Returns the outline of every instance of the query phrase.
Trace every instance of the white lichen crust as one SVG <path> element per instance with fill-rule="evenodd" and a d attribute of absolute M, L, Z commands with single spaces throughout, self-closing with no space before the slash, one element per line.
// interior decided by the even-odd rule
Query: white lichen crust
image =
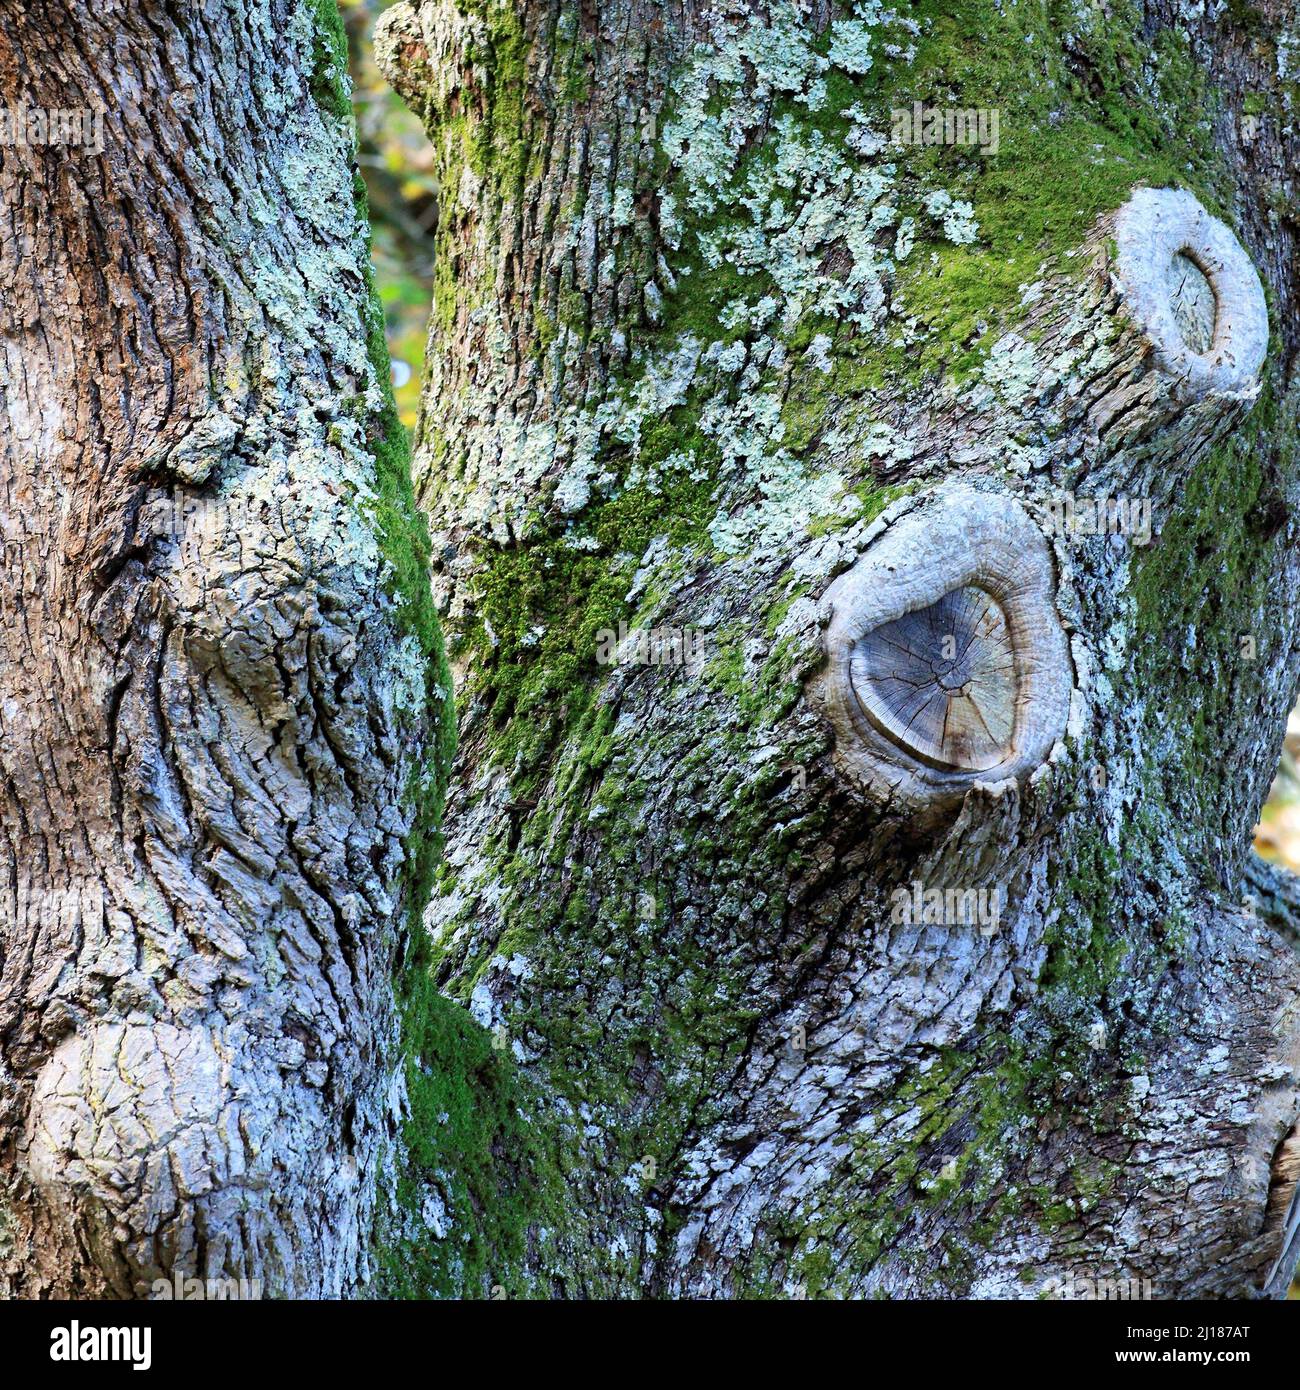
<path fill-rule="evenodd" d="M 1194 195 L 1185 190 L 1139 187 L 1116 216 L 1114 234 L 1117 251 L 1114 271 L 1128 310 L 1153 343 L 1158 368 L 1175 382 L 1181 394 L 1196 400 L 1213 393 L 1254 398 L 1268 342 L 1268 318 L 1264 295 L 1255 266 L 1230 229 L 1207 212 Z M 1180 327 L 1169 269 L 1177 257 L 1186 257 L 1203 273 L 1214 295 L 1213 327 L 1208 347 L 1199 352 Z"/>
<path fill-rule="evenodd" d="M 991 783 L 1026 777 L 1045 761 L 1065 729 L 1074 679 L 1067 641 L 1055 609 L 1052 559 L 1043 535 L 1022 507 L 1009 497 L 960 485 L 934 492 L 898 516 L 854 567 L 835 581 L 825 594 L 827 666 L 810 689 L 836 730 L 836 760 L 842 771 L 865 790 L 901 807 L 949 803 L 962 797 L 977 781 Z M 853 654 L 863 638 L 885 624 L 934 605 L 946 595 L 966 586 L 981 590 L 995 600 L 1004 615 L 1014 663 L 1015 713 L 1010 743 L 1001 762 L 984 769 L 944 765 L 886 737 L 868 714 L 853 678 Z"/>

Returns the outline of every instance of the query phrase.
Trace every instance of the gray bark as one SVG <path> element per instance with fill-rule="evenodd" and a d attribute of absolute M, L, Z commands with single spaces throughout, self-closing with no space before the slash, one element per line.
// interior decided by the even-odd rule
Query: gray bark
<path fill-rule="evenodd" d="M 401 501 L 382 337 L 370 296 L 366 219 L 354 196 L 353 133 L 333 20 L 326 8 L 268 0 L 188 5 L 100 0 L 93 4 L 6 5 L 0 13 L 0 100 L 8 110 L 92 108 L 103 114 L 103 149 L 16 143 L 0 149 L 0 282 L 5 286 L 0 391 L 0 1119 L 0 1293 L 22 1296 L 139 1296 L 174 1276 L 260 1279 L 265 1294 L 340 1295 L 369 1277 L 377 1166 L 401 1112 L 393 986 L 415 804 L 405 795 L 438 715 L 393 554 L 420 537 Z"/>
<path fill-rule="evenodd" d="M 1036 1296 L 1077 1280 L 1130 1280 L 1162 1297 L 1281 1295 L 1291 1277 L 1298 1079 L 1294 889 L 1277 881 L 1263 905 L 1249 834 L 1269 785 L 1297 680 L 1295 22 L 1287 8 L 1151 4 L 1070 16 L 983 6 L 882 17 L 869 6 L 409 0 L 384 16 L 376 48 L 391 80 L 426 121 L 443 172 L 439 281 L 415 477 L 434 532 L 434 586 L 450 635 L 462 727 L 443 869 L 427 914 L 436 978 L 516 1059 L 528 1128 L 543 1136 L 557 1176 L 526 1182 L 525 1236 L 458 1285 L 550 1294 Z M 1069 722 L 1035 769 L 937 794 L 880 795 L 892 763 L 850 747 L 818 697 L 835 620 L 832 582 L 894 534 L 928 537 L 897 561 L 899 582 L 924 590 L 934 564 L 963 564 L 961 526 L 925 531 L 958 482 L 1013 499 L 1044 527 L 1069 654 Z M 1124 278 L 1118 212 L 1136 187 L 1174 181 L 1230 228 L 1267 290 L 1271 335 L 1258 394 L 1187 372 L 1141 316 L 1151 288 Z M 1001 108 L 1002 153 L 890 148 L 890 112 L 913 104 Z M 1064 495 L 1150 501 L 1154 540 L 1053 535 L 1045 520 Z M 1001 893 L 997 930 L 895 920 L 891 906 L 909 886 Z M 483 1225 L 431 1166 L 420 1190 L 439 1219 L 411 1241 L 444 1268 Z M 600 664 L 602 633 L 620 622 L 697 637 L 698 662 Z M 1198 333 L 1196 303 L 1173 306 L 1180 332 Z"/>
<path fill-rule="evenodd" d="M 1161 1296 L 1280 1294 L 1295 1262 L 1297 889 L 1248 852 L 1297 678 L 1294 19 L 1277 3 L 1231 14 L 1167 4 L 1070 16 L 979 6 L 890 17 L 868 6 L 418 0 L 390 11 L 378 47 L 395 84 L 426 119 L 442 169 L 438 280 L 416 481 L 435 534 L 431 555 L 406 502 L 350 174 L 352 140 L 330 7 L 213 2 L 28 8 L 0 16 L 0 88 L 8 105 L 106 108 L 103 154 L 25 146 L 0 151 L 5 328 L 0 695 L 0 1279 L 7 1294 L 139 1295 L 173 1273 L 261 1278 L 270 1293 L 1035 1296 L 1075 1281 L 1134 1280 Z M 1016 744 L 979 777 L 914 728 L 860 721 L 833 680 L 853 667 L 854 621 L 894 622 L 967 585 L 996 600 L 1017 663 Z M 1267 288 L 1268 356 L 1188 363 L 1209 306 L 1148 284 L 1122 218 L 1139 186 L 1186 185 Z M 463 729 L 442 863 L 415 939 L 403 921 L 424 906 L 447 712 L 424 565 L 453 639 Z M 889 146 L 891 112 L 915 101 L 1002 111 L 1003 151 Z M 1150 501 L 1154 539 L 1058 534 L 1047 522 L 1063 495 Z M 901 919 L 913 885 L 999 903 L 996 923 Z M 1222 324 L 1242 283 L 1197 241 Z M 620 621 L 661 639 L 615 650 Z M 852 582 L 887 559 L 897 584 Z"/>

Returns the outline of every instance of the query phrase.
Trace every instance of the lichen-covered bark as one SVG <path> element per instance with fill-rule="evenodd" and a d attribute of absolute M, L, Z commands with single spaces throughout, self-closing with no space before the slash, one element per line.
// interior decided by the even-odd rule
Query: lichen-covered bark
<path fill-rule="evenodd" d="M 135 1296 L 174 1274 L 254 1278 L 268 1294 L 339 1295 L 369 1278 L 377 1169 L 402 1113 L 394 986 L 403 913 L 440 791 L 431 752 L 448 713 L 425 569 L 427 537 L 416 517 L 369 272 L 365 209 L 358 206 L 341 28 L 333 5 L 234 0 L 179 6 L 140 0 L 86 3 L 7 5 L 0 14 L 0 100 L 7 109 L 91 107 L 103 112 L 104 150 L 16 145 L 0 149 L 0 281 L 5 285 L 0 390 L 0 1082 L 0 1292 L 22 1296 Z"/>
<path fill-rule="evenodd" d="M 509 1237 L 452 1187 L 458 1141 L 445 1116 L 424 1116 L 429 1150 L 408 1174 L 412 1267 L 438 1291 L 697 1295 L 1038 1295 L 1055 1279 L 1147 1279 L 1158 1296 L 1278 1294 L 1288 1281 L 1297 1089 L 1296 960 L 1284 890 L 1251 894 L 1249 837 L 1296 688 L 1296 65 L 1300 39 L 1286 6 L 910 4 L 619 0 L 596 7 L 511 0 L 409 0 L 387 13 L 376 43 L 392 81 L 427 121 L 443 174 L 438 279 L 416 482 L 434 532 L 434 588 L 452 635 L 462 723 L 445 858 L 427 914 L 434 977 L 514 1062 L 517 1099 L 494 1132 L 518 1152 L 520 1126 L 537 1138 L 526 1169 L 504 1158 L 477 1182 L 511 1194 Z M 959 482 L 1009 494 L 1036 516 L 1063 493 L 1151 501 L 1154 541 L 1049 534 L 1074 688 L 1066 733 L 1032 776 L 971 789 L 957 806 L 922 818 L 870 796 L 845 769 L 812 691 L 825 659 L 826 592 L 889 525 Z M 1117 273 L 1114 216 L 1139 184 L 1183 186 L 1234 231 L 1266 286 L 1272 335 L 1259 394 L 1188 394 L 1135 321 Z M 915 102 L 1000 111 L 1000 150 L 890 145 L 890 112 Z M 897 921 L 893 893 L 914 883 L 1002 892 L 998 930 Z M 680 665 L 600 664 L 600 635 L 621 622 L 697 634 L 699 660 Z"/>

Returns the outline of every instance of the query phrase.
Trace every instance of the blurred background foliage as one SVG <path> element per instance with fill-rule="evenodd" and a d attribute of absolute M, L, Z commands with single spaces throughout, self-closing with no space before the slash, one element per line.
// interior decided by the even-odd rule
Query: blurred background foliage
<path fill-rule="evenodd" d="M 395 0 L 340 0 L 340 10 L 348 31 L 354 104 L 359 136 L 359 161 L 369 194 L 373 236 L 373 257 L 386 317 L 388 342 L 394 365 L 394 383 L 400 415 L 409 429 L 415 427 L 433 287 L 433 235 L 437 218 L 437 190 L 433 173 L 433 152 L 420 123 L 385 82 L 374 62 L 372 38 L 376 18 Z"/>
<path fill-rule="evenodd" d="M 1300 872 L 1300 705 L 1289 716 L 1279 770 L 1256 831 L 1255 847 L 1264 857 Z"/>

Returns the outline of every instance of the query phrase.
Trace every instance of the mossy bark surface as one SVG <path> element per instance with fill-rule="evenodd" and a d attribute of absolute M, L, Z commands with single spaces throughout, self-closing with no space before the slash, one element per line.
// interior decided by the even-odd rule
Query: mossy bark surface
<path fill-rule="evenodd" d="M 472 1192 L 462 1180 L 454 1111 L 413 1116 L 427 1147 L 409 1176 L 402 1244 L 411 1292 L 733 1296 L 1036 1296 L 1074 1278 L 1148 1281 L 1158 1296 L 1241 1295 L 1284 1288 L 1297 1098 L 1296 958 L 1286 928 L 1288 884 L 1262 889 L 1249 844 L 1296 687 L 1296 29 L 1286 7 L 873 4 L 410 0 L 386 14 L 376 44 L 391 80 L 426 121 L 442 174 L 438 277 L 415 480 L 432 528 L 433 589 L 449 633 L 462 725 L 443 858 L 426 917 L 430 977 L 492 1040 L 490 1135 L 476 1119 Z M 823 663 L 824 593 L 901 511 L 957 480 L 1009 493 L 1037 516 L 1060 494 L 1149 500 L 1154 538 L 1052 536 L 1057 610 L 1069 636 L 1074 692 L 1067 734 L 1033 777 L 983 788 L 924 824 L 863 795 L 837 764 L 830 730 L 807 693 Z M 1265 282 L 1273 335 L 1257 399 L 1181 400 L 1127 313 L 1113 274 L 1112 217 L 1141 183 L 1186 188 L 1235 232 Z M 913 104 L 998 110 L 999 150 L 891 144 L 891 112 Z M 894 892 L 916 883 L 1003 893 L 997 931 L 893 919 Z M 682 664 L 600 663 L 601 641 L 621 624 L 699 637 Z"/>
<path fill-rule="evenodd" d="M 0 397 L 0 1291 L 12 1296 L 147 1297 L 157 1280 L 247 1278 L 266 1295 L 341 1296 L 372 1279 L 376 1193 L 400 1144 L 405 1091 L 398 1022 L 411 946 L 407 920 L 427 878 L 451 738 L 449 682 L 428 583 L 428 531 L 413 502 L 407 442 L 392 404 L 382 318 L 372 291 L 341 27 L 334 4 L 244 0 L 178 6 L 146 0 L 6 6 L 0 16 L 0 103 L 7 111 L 91 109 L 102 119 L 102 146 L 19 142 L 0 148 L 0 280 L 5 285 Z"/>

